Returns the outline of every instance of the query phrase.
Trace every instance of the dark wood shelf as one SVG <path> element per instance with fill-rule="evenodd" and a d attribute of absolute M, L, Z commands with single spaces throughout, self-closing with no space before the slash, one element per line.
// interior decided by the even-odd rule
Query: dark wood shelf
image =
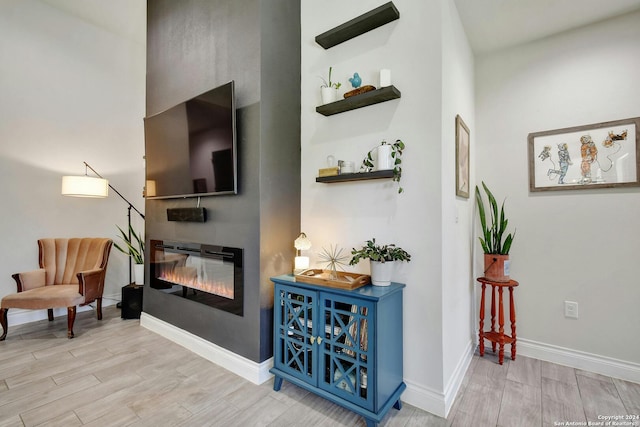
<path fill-rule="evenodd" d="M 398 10 L 391 1 L 381 6 L 353 19 L 323 33 L 315 37 L 316 42 L 325 49 L 327 49 L 365 33 L 388 23 L 398 19 L 400 15 Z"/>
<path fill-rule="evenodd" d="M 316 111 L 324 116 L 328 116 L 348 111 L 383 102 L 402 97 L 401 96 L 401 92 L 394 86 L 388 86 L 376 90 L 367 92 L 327 104 L 316 107 Z"/>
<path fill-rule="evenodd" d="M 383 170 L 379 171 L 356 173 L 350 173 L 337 175 L 333 176 L 319 177 L 316 178 L 316 182 L 325 183 L 345 182 L 350 181 L 355 181 L 377 179 L 384 179 L 393 178 L 393 170 Z"/>

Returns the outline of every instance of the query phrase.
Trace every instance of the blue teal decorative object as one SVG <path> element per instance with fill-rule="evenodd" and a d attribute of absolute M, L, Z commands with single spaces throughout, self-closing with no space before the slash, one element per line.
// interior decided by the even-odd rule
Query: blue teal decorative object
<path fill-rule="evenodd" d="M 358 73 L 356 71 L 351 79 L 350 77 L 349 80 L 354 88 L 359 88 L 362 82 L 360 77 Z"/>

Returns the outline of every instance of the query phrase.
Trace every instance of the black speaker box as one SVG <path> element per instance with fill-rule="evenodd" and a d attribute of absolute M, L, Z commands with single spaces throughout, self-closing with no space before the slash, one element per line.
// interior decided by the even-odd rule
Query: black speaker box
<path fill-rule="evenodd" d="M 167 211 L 167 217 L 168 221 L 193 222 L 206 222 L 206 208 L 168 208 Z"/>
<path fill-rule="evenodd" d="M 131 284 L 125 286 L 122 288 L 121 311 L 121 318 L 126 319 L 136 319 L 140 318 L 142 308 L 143 286 Z"/>

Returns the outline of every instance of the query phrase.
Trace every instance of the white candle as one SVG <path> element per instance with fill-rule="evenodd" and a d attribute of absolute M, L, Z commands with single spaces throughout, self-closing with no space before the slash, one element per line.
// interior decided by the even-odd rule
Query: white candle
<path fill-rule="evenodd" d="M 386 87 L 391 85 L 391 74 L 389 69 L 381 69 L 380 72 L 380 81 L 379 83 L 380 87 Z"/>

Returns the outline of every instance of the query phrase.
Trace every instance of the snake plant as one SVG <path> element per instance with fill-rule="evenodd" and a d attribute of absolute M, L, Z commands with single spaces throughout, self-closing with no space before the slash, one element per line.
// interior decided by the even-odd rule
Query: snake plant
<path fill-rule="evenodd" d="M 487 196 L 490 210 L 490 221 L 488 224 L 484 202 L 478 186 L 475 187 L 475 194 L 482 231 L 482 235 L 479 239 L 485 254 L 495 254 L 508 255 L 515 235 L 510 233 L 504 236 L 508 225 L 508 220 L 505 216 L 504 209 L 504 200 L 498 214 L 498 206 L 495 198 L 484 182 L 481 183 Z"/>
<path fill-rule="evenodd" d="M 144 240 L 141 234 L 137 234 L 133 228 L 134 227 L 129 226 L 129 230 L 131 237 L 120 227 L 116 225 L 121 234 L 120 238 L 121 237 L 127 247 L 125 249 L 114 242 L 114 247 L 121 252 L 129 256 L 131 256 L 135 264 L 144 264 Z"/>

